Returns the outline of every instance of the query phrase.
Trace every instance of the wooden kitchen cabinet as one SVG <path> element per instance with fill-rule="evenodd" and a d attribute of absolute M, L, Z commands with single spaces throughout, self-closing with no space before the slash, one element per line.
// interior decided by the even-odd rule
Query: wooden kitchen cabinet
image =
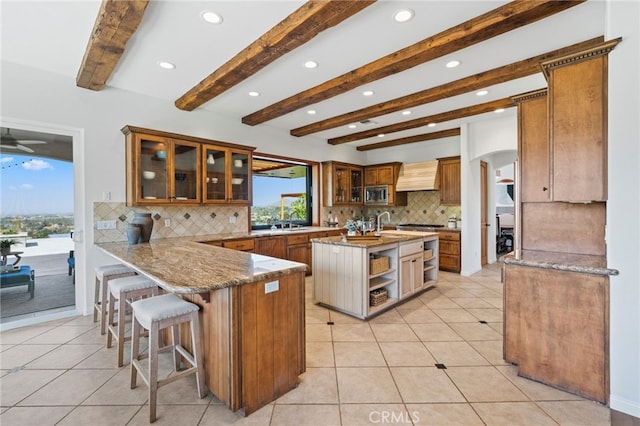
<path fill-rule="evenodd" d="M 456 157 L 438 158 L 438 168 L 440 187 L 440 205 L 461 205 L 461 171 L 460 156 Z"/>
<path fill-rule="evenodd" d="M 251 203 L 251 180 L 252 154 L 251 150 L 242 149 L 213 145 L 203 145 L 202 162 L 204 171 L 202 184 L 205 189 L 203 193 L 203 204 L 240 204 L 247 205 Z"/>
<path fill-rule="evenodd" d="M 122 130 L 126 137 L 127 205 L 184 204 L 197 204 L 201 202 L 200 170 L 200 144 L 160 134 L 126 126 Z"/>
<path fill-rule="evenodd" d="M 398 162 L 364 166 L 364 186 L 378 186 L 383 185 L 387 186 L 388 199 L 386 204 L 378 204 L 372 203 L 367 198 L 366 191 L 364 197 L 364 204 L 371 206 L 379 205 L 390 206 L 407 206 L 407 192 L 396 192 L 396 184 L 399 176 L 402 163 Z"/>
<path fill-rule="evenodd" d="M 218 203 L 247 205 L 251 203 L 251 161 L 254 148 L 189 136 L 130 126 L 125 126 L 121 131 L 125 134 L 126 150 L 126 176 L 127 206 L 146 205 L 186 204 Z M 219 192 L 212 188 L 222 188 Z"/>
<path fill-rule="evenodd" d="M 460 232 L 451 232 L 441 231 L 439 234 L 439 269 L 452 272 L 460 272 L 461 268 L 461 236 Z"/>
<path fill-rule="evenodd" d="M 293 261 L 304 263 L 308 266 L 306 273 L 309 276 L 312 272 L 312 249 L 311 240 L 315 238 L 323 238 L 328 236 L 328 231 L 316 231 L 318 232 L 303 233 L 287 236 L 287 259 Z"/>
<path fill-rule="evenodd" d="M 245 239 L 229 240 L 222 240 L 222 247 L 234 250 L 249 252 L 254 252 L 255 242 L 255 238 L 243 238 Z"/>
<path fill-rule="evenodd" d="M 363 167 L 357 165 L 332 161 L 322 163 L 323 197 L 323 205 L 329 207 L 339 205 L 352 205 L 363 204 L 363 186 L 364 182 L 363 175 Z"/>
<path fill-rule="evenodd" d="M 255 239 L 254 253 L 278 258 L 283 259 L 287 259 L 286 238 L 285 236 L 270 236 L 268 237 L 261 237 Z"/>

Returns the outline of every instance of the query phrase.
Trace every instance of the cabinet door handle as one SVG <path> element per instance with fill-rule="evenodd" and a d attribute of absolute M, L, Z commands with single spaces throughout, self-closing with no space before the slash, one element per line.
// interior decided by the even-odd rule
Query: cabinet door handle
<path fill-rule="evenodd" d="M 547 187 L 543 187 L 542 189 L 543 191 L 547 191 L 549 189 Z"/>

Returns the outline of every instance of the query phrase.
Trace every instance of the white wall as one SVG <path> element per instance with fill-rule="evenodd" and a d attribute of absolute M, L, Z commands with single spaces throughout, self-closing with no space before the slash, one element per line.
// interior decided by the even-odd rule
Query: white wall
<path fill-rule="evenodd" d="M 622 41 L 609 56 L 608 182 L 609 192 L 607 207 L 607 237 L 608 267 L 620 270 L 620 276 L 611 277 L 610 294 L 610 407 L 640 418 L 640 170 L 640 85 L 638 77 L 640 73 L 640 3 L 636 1 L 616 1 L 608 1 L 606 40 L 622 37 Z"/>

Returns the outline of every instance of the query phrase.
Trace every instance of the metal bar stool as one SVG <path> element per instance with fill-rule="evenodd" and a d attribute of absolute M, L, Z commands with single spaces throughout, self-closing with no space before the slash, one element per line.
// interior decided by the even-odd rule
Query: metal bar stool
<path fill-rule="evenodd" d="M 153 281 L 141 275 L 134 276 L 112 279 L 109 282 L 109 294 L 108 325 L 107 348 L 110 348 L 112 343 L 112 337 L 117 340 L 118 354 L 117 363 L 120 368 L 123 364 L 124 343 L 132 338 L 126 336 L 125 325 L 125 318 L 128 305 L 135 300 L 145 297 L 152 297 L 159 293 L 157 284 Z M 118 312 L 118 316 L 117 323 L 113 322 L 116 310 Z M 116 299 L 119 306 L 116 309 Z"/>
<path fill-rule="evenodd" d="M 201 399 L 207 394 L 207 390 L 204 379 L 203 356 L 201 349 L 198 312 L 199 307 L 172 294 L 165 294 L 151 298 L 139 300 L 131 303 L 133 310 L 133 324 L 131 350 L 131 390 L 136 387 L 137 376 L 139 372 L 149 391 L 150 422 L 154 422 L 156 418 L 157 391 L 160 387 L 191 374 L 196 374 L 198 393 Z M 158 380 L 158 353 L 172 351 L 175 370 L 170 376 L 164 379 Z M 192 354 L 188 352 L 180 343 L 178 325 L 190 322 Z M 148 348 L 148 353 L 139 354 L 139 342 L 141 327 L 149 331 Z M 172 344 L 159 348 L 160 330 L 170 327 L 172 331 Z M 179 372 L 181 357 L 191 366 Z M 141 361 L 148 358 L 148 372 L 143 368 Z"/>
<path fill-rule="evenodd" d="M 112 264 L 108 265 L 95 267 L 94 309 L 93 314 L 93 322 L 97 322 L 98 318 L 98 314 L 100 314 L 100 325 L 101 335 L 105 334 L 106 330 L 108 287 L 108 280 L 136 275 L 136 273 L 133 269 L 121 264 Z"/>

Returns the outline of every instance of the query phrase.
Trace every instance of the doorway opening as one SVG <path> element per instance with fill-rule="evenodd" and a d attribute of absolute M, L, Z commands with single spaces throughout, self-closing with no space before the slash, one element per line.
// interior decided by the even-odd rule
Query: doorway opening
<path fill-rule="evenodd" d="M 2 137 L 0 145 L 0 186 L 1 192 L 0 217 L 0 240 L 13 242 L 8 252 L 1 257 L 0 320 L 1 325 L 65 311 L 76 310 L 75 263 L 75 246 L 73 238 L 75 230 L 73 136 L 31 129 L 31 126 L 3 122 L 0 132 Z"/>

